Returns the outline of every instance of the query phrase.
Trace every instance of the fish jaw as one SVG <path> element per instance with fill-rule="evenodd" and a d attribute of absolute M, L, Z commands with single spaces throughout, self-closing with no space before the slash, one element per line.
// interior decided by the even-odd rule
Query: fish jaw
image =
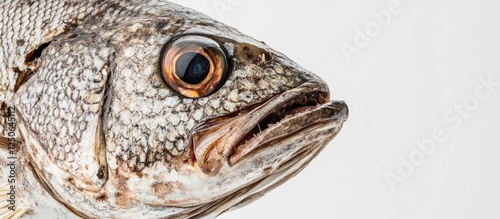
<path fill-rule="evenodd" d="M 329 117 L 300 130 L 286 137 L 276 139 L 271 143 L 265 142 L 258 148 L 247 154 L 242 159 L 231 165 L 229 161 L 219 171 L 218 175 L 226 175 L 228 180 L 224 182 L 229 184 L 233 181 L 245 186 L 229 194 L 224 198 L 217 201 L 211 209 L 207 210 L 199 215 L 203 218 L 213 218 L 229 210 L 234 210 L 245 206 L 257 200 L 272 190 L 278 187 L 292 178 L 307 167 L 309 163 L 313 160 L 340 131 L 348 116 L 348 109 L 346 104 L 341 101 L 329 101 L 320 107 L 332 108 L 335 112 Z M 245 173 L 237 177 L 230 177 L 235 172 Z M 258 139 L 249 141 L 249 142 L 258 141 Z"/>
<path fill-rule="evenodd" d="M 305 84 L 276 96 L 246 112 L 242 111 L 233 117 L 227 116 L 211 119 L 200 124 L 192 130 L 192 141 L 195 163 L 205 174 L 215 174 L 221 167 L 223 162 L 233 165 L 254 151 L 262 147 L 268 146 L 281 139 L 285 139 L 307 128 L 320 128 L 340 120 L 340 128 L 348 116 L 348 107 L 343 101 L 330 101 L 328 89 L 324 84 L 305 83 Z"/>

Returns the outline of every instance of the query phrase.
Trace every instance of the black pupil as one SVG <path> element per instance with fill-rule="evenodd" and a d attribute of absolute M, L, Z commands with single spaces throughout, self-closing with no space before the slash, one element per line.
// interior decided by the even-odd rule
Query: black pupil
<path fill-rule="evenodd" d="M 204 56 L 198 53 L 193 52 L 189 52 L 184 54 L 179 57 L 176 63 L 176 68 L 175 72 L 180 79 L 189 84 L 198 84 L 205 80 L 205 79 L 209 73 L 210 69 L 210 63 L 208 59 Z"/>

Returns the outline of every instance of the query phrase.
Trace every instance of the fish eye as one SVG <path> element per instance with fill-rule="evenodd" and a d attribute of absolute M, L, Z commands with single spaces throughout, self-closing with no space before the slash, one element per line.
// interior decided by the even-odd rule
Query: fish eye
<path fill-rule="evenodd" d="M 190 98 L 198 98 L 205 97 L 213 93 L 224 84 L 229 68 L 226 50 L 216 41 L 207 37 L 201 36 L 189 35 L 175 39 L 167 44 L 161 55 L 161 68 L 162 76 L 168 86 L 183 96 Z"/>

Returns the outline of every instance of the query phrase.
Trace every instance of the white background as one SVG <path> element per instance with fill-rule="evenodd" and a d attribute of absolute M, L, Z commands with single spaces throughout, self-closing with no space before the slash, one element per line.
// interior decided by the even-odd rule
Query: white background
<path fill-rule="evenodd" d="M 378 21 L 370 13 L 388 11 L 389 0 L 322 0 L 312 1 L 290 0 L 176 0 L 175 2 L 194 8 L 239 29 L 281 51 L 328 82 L 334 99 L 345 100 L 350 108 L 350 117 L 341 133 L 310 166 L 296 177 L 256 202 L 242 209 L 222 215 L 221 219 L 270 218 L 302 219 L 307 218 L 396 218 L 435 219 L 452 218 L 500 218 L 500 86 L 488 91 L 479 80 L 491 78 L 500 83 L 500 1 L 426 0 L 412 1 L 408 0 L 392 1 L 399 4 L 398 13 L 377 32 L 376 26 L 372 26 L 370 42 L 351 56 L 345 56 L 339 46 L 343 43 L 355 46 L 356 28 L 364 29 Z M 434 150 L 425 155 L 415 142 L 433 138 L 433 132 L 441 132 Z M 465 103 L 469 109 L 462 115 L 455 113 L 455 105 Z M 387 173 L 401 177 L 392 188 L 386 177 Z M 413 164 L 402 172 L 398 170 L 405 161 L 410 162 L 413 157 Z M 215 5 L 226 6 L 227 11 L 217 12 Z M 480 97 L 475 93 L 480 88 Z"/>

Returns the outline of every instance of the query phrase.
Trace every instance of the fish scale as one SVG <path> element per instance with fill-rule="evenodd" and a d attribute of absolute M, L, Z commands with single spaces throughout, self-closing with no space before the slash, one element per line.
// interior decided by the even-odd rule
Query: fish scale
<path fill-rule="evenodd" d="M 1 19 L 0 26 L 1 36 L 0 40 L 1 44 L 0 55 L 0 105 L 6 104 L 10 106 L 15 90 L 16 81 L 22 76 L 21 72 L 29 72 L 35 69 L 36 63 L 26 63 L 26 55 L 33 51 L 45 42 L 49 42 L 55 37 L 74 25 L 77 25 L 83 21 L 86 16 L 92 16 L 100 10 L 99 5 L 86 1 L 82 2 L 76 1 L 47 1 L 7 0 L 0 2 L 0 9 Z M 0 133 L 4 134 L 5 122 L 2 118 L 0 122 Z M 90 8 L 95 10 L 87 12 L 77 12 L 86 8 Z M 5 115 L 2 109 L 2 115 Z"/>
<path fill-rule="evenodd" d="M 282 54 L 263 43 L 193 10 L 165 1 L 120 1 L 116 0 L 88 1 L 48 0 L 36 1 L 11 0 L 0 3 L 1 20 L 0 85 L 1 116 L 0 131 L 4 137 L 0 137 L 0 183 L 8 180 L 8 153 L 14 150 L 17 156 L 16 185 L 16 211 L 5 211 L 1 216 L 35 218 L 213 218 L 234 206 L 241 206 L 289 179 L 304 168 L 340 130 L 347 117 L 347 106 L 342 102 L 328 100 L 329 92 L 326 83 Z M 228 74 L 214 92 L 199 98 L 185 96 L 167 83 L 160 63 L 162 51 L 171 43 L 184 35 L 194 35 L 215 41 L 227 50 Z M 16 138 L 8 138 L 7 110 L 15 106 Z M 269 124 L 261 124 L 266 116 L 275 112 L 286 113 L 289 109 L 296 113 Z M 314 106 L 306 106 L 307 101 L 292 108 L 293 99 L 313 100 Z M 6 149 L 15 140 L 17 145 L 15 150 Z M 251 136 L 242 144 L 237 143 L 245 136 Z M 9 190 L 9 183 L 0 188 Z M 2 200 L 9 197 L 0 195 Z"/>

